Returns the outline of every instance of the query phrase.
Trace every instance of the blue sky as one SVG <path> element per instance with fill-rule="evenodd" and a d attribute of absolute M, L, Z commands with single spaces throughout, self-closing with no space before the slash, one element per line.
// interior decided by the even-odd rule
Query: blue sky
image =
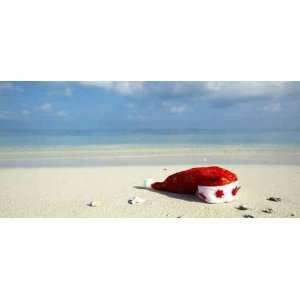
<path fill-rule="evenodd" d="M 215 128 L 294 128 L 300 128 L 300 82 L 136 82 L 107 82 L 0 82 L 0 129 L 12 128 L 33 129 L 86 129 L 109 128 L 117 129 L 122 128 L 202 128 L 206 129 Z"/>

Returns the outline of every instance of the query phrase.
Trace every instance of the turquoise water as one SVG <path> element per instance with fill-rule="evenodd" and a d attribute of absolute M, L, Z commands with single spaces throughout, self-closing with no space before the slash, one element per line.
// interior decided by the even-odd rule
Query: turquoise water
<path fill-rule="evenodd" d="M 0 150 L 30 148 L 44 148 L 49 149 L 69 147 L 88 147 L 99 146 L 124 147 L 137 147 L 141 146 L 146 147 L 179 147 L 224 146 L 229 145 L 238 146 L 257 147 L 266 145 L 277 147 L 300 147 L 300 130 L 262 130 L 258 131 L 248 130 L 117 130 L 112 131 L 108 130 L 0 130 Z"/>
<path fill-rule="evenodd" d="M 187 165 L 216 164 L 235 164 L 239 163 L 262 164 L 300 164 L 300 136 L 299 131 L 295 130 L 278 131 L 274 130 L 255 131 L 237 130 L 127 130 L 112 131 L 96 130 L 35 130 L 29 131 L 13 130 L 5 131 L 1 130 L 0 135 L 0 167 L 33 167 L 70 166 L 155 165 L 164 165 L 183 164 Z"/>

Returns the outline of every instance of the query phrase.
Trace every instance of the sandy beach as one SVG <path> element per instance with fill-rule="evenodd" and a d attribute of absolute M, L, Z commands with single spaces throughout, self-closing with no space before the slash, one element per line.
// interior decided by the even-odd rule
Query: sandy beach
<path fill-rule="evenodd" d="M 0 168 L 0 217 L 160 217 L 164 218 L 215 217 L 242 217 L 247 214 L 256 217 L 300 217 L 300 166 L 284 165 L 241 165 L 222 165 L 238 174 L 242 188 L 238 200 L 227 204 L 207 204 L 199 202 L 195 196 L 166 193 L 160 193 L 142 188 L 144 179 L 149 177 L 161 180 L 172 173 L 191 167 L 190 165 L 123 166 L 85 167 L 51 167 L 29 168 Z M 127 202 L 133 195 L 145 199 L 144 203 L 133 205 Z M 281 202 L 273 202 L 266 199 L 270 197 L 281 197 Z M 240 205 L 246 206 L 249 210 L 240 210 L 236 208 Z M 262 212 L 267 208 L 273 209 L 271 213 Z M 95 207 L 87 205 L 94 200 Z"/>

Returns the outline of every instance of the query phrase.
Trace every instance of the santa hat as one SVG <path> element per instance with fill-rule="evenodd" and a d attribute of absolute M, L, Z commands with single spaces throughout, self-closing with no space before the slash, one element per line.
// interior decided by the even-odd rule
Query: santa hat
<path fill-rule="evenodd" d="M 228 170 L 215 166 L 210 167 L 198 167 L 176 173 L 170 176 L 163 182 L 156 182 L 152 179 L 145 180 L 145 187 L 160 190 L 177 193 L 194 194 L 201 200 L 208 203 L 219 203 L 230 202 L 235 199 L 240 188 L 236 174 L 235 174 Z"/>

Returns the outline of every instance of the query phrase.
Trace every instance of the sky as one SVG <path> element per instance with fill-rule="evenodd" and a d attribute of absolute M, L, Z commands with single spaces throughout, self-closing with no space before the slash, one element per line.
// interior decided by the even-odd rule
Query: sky
<path fill-rule="evenodd" d="M 128 129 L 140 128 L 145 129 L 236 129 L 263 129 L 267 128 L 284 129 L 300 129 L 300 82 L 240 82 L 236 81 L 216 82 L 149 82 L 135 81 L 127 82 L 123 81 L 83 82 L 0 82 L 0 129 Z"/>

